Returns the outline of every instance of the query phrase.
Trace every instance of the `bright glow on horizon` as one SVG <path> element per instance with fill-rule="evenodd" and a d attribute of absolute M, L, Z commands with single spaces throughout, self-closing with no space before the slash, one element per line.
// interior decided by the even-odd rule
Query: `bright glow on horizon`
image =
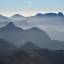
<path fill-rule="evenodd" d="M 15 14 L 19 14 L 27 17 L 32 16 L 33 16 L 38 13 L 56 13 L 60 12 L 64 13 L 64 10 L 62 9 L 52 10 L 54 9 L 43 9 L 39 10 L 33 10 L 21 11 L 0 11 L 0 15 L 6 16 L 9 17 Z"/>
<path fill-rule="evenodd" d="M 40 13 L 53 12 L 63 12 L 64 14 L 64 0 L 0 0 L 0 14 L 7 16 L 10 16 L 16 14 L 16 13 L 24 16 L 32 16 L 36 14 L 36 13 Z"/>

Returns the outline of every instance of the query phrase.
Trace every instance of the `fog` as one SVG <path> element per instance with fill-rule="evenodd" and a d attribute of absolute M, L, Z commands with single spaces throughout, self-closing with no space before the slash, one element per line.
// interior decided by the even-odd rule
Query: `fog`
<path fill-rule="evenodd" d="M 46 32 L 47 32 L 50 37 L 54 40 L 64 40 L 64 18 L 62 17 L 42 17 L 38 18 L 40 17 L 33 18 L 33 17 L 28 20 L 28 21 L 31 25 L 32 26 L 38 27 L 45 31 Z"/>
<path fill-rule="evenodd" d="M 8 23 L 12 21 L 12 23 L 13 21 L 15 25 L 22 28 L 26 30 L 27 29 L 34 27 L 38 27 L 43 30 L 49 35 L 52 40 L 59 40 L 64 41 L 64 17 L 59 16 L 61 17 L 44 17 L 32 16 L 34 17 L 29 17 L 25 18 L 27 17 L 20 18 L 20 20 L 19 20 L 16 18 L 17 19 L 13 18 L 6 18 L 6 20 L 2 18 L 0 21 L 0 27 L 2 27 L 6 25 Z M 1 20 L 2 20 L 2 21 L 1 22 Z M 10 21 L 9 22 L 9 20 L 10 20 Z"/>
<path fill-rule="evenodd" d="M 64 41 L 64 17 L 32 17 L 28 19 L 27 20 L 30 25 L 30 27 L 38 27 L 46 32 L 47 32 L 47 33 L 51 38 L 51 39 L 55 40 L 59 40 Z M 27 27 L 26 26 L 26 28 L 27 28 Z"/>

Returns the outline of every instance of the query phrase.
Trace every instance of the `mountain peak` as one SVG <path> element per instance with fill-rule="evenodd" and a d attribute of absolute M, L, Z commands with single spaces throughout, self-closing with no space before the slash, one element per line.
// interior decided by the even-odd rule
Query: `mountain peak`
<path fill-rule="evenodd" d="M 57 16 L 57 14 L 55 13 L 49 13 L 41 14 L 43 13 L 39 13 L 35 16 L 41 17 L 42 16 Z"/>
<path fill-rule="evenodd" d="M 44 13 L 46 14 L 39 13 L 35 15 L 39 17 L 46 16 L 48 17 L 53 16 L 51 17 L 56 16 L 63 16 L 63 13 L 61 12 L 57 13 L 59 14 L 55 13 Z"/>
<path fill-rule="evenodd" d="M 11 27 L 15 26 L 13 22 L 11 22 L 6 25 L 7 26 Z"/>
<path fill-rule="evenodd" d="M 12 16 L 13 18 L 16 17 L 25 17 L 19 14 L 16 14 Z"/>
<path fill-rule="evenodd" d="M 25 17 L 19 14 L 16 14 L 12 16 L 11 19 L 13 19 L 17 21 L 22 20 L 26 19 L 25 18 Z"/>
<path fill-rule="evenodd" d="M 22 16 L 20 14 L 16 14 L 13 16 Z"/>
<path fill-rule="evenodd" d="M 18 29 L 16 28 L 20 29 L 18 27 L 17 28 L 13 22 L 9 22 L 5 27 L 2 27 L 6 30 L 7 29 L 8 30 Z"/>
<path fill-rule="evenodd" d="M 29 51 L 37 49 L 40 49 L 40 47 L 33 43 L 29 41 L 25 43 L 21 48 L 21 49 L 25 51 Z"/>
<path fill-rule="evenodd" d="M 36 16 L 43 16 L 43 14 L 41 13 L 37 13 Z"/>
<path fill-rule="evenodd" d="M 9 22 L 7 25 L 1 28 L 1 31 L 5 31 L 3 32 L 8 31 L 13 32 L 13 31 L 17 32 L 18 31 L 24 31 L 22 28 L 18 27 L 13 23 L 15 22 Z"/>
<path fill-rule="evenodd" d="M 64 13 L 60 12 L 59 11 L 58 16 L 63 16 L 63 14 Z"/>

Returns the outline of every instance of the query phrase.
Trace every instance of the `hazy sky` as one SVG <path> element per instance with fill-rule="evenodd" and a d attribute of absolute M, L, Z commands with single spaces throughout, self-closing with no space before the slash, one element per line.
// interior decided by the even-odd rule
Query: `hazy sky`
<path fill-rule="evenodd" d="M 11 14 L 17 13 L 22 14 L 28 16 L 32 15 L 36 12 L 52 12 L 56 11 L 54 12 L 60 11 L 64 12 L 64 0 L 0 0 L 0 14 L 9 15 L 13 15 Z"/>

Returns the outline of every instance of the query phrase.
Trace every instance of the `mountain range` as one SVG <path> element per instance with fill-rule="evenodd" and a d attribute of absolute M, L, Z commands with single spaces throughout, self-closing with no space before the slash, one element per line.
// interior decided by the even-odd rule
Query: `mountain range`
<path fill-rule="evenodd" d="M 17 14 L 16 14 L 12 16 L 11 15 L 11 19 L 17 20 L 21 21 L 19 20 L 25 20 L 25 17 L 21 15 Z"/>
<path fill-rule="evenodd" d="M 15 26 L 13 23 L 14 22 L 12 22 L 8 23 L 5 27 L 0 28 L 0 38 L 2 38 L 16 44 L 21 45 L 23 43 L 28 42 L 26 41 L 39 42 L 37 43 L 42 42 L 43 42 L 47 40 L 47 41 L 50 40 L 49 36 L 43 31 L 37 28 L 34 28 L 36 27 L 26 30 L 24 30 Z"/>
<path fill-rule="evenodd" d="M 56 16 L 59 17 L 57 16 L 64 17 L 63 13 L 61 12 L 57 13 L 44 13 L 46 14 L 39 13 L 35 15 L 39 17 L 40 16 L 41 17 L 42 16 L 53 17 L 55 16 L 56 18 Z"/>
<path fill-rule="evenodd" d="M 38 28 L 34 27 L 27 30 L 25 30 L 21 28 L 19 28 L 15 25 L 13 24 L 15 23 L 11 22 L 9 23 L 4 27 L 0 28 L 0 38 L 3 39 L 4 39 L 10 42 L 16 44 L 14 45 L 20 46 L 27 42 L 31 42 L 41 47 L 41 48 L 54 49 L 52 50 L 60 49 L 64 49 L 64 41 L 51 40 L 51 39 L 48 34 L 44 31 Z"/>
<path fill-rule="evenodd" d="M 0 16 L 0 20 L 1 18 L 0 23 L 0 24 L 4 24 L 4 26 L 0 27 L 0 64 L 62 64 L 60 63 L 64 64 L 64 41 L 54 40 L 52 40 L 48 34 L 42 29 L 37 26 L 40 26 L 46 24 L 43 22 L 46 22 L 48 24 L 47 22 L 49 22 L 49 26 L 51 24 L 52 26 L 53 22 L 55 24 L 59 23 L 57 24 L 60 24 L 60 20 L 63 24 L 62 20 L 63 22 L 64 18 L 63 20 L 64 16 L 61 12 L 57 14 L 55 13 L 50 13 L 42 14 L 38 13 L 38 14 L 34 16 L 29 18 L 29 17 L 27 18 L 18 14 L 16 14 L 13 16 L 9 18 L 4 16 Z M 21 27 L 22 24 L 24 28 L 25 27 L 30 26 L 30 28 L 28 29 L 24 29 L 20 27 L 17 26 L 18 22 L 19 23 Z"/>

